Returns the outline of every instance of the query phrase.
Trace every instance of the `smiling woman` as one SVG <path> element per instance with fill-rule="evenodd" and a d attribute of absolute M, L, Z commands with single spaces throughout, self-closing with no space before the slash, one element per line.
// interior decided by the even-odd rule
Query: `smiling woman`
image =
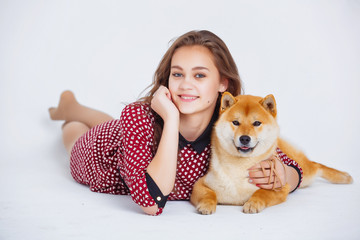
<path fill-rule="evenodd" d="M 215 66 L 211 52 L 206 47 L 194 45 L 196 46 L 190 46 L 182 47 L 176 50 L 173 56 L 171 64 L 171 71 L 169 79 L 169 89 L 174 103 L 179 110 L 180 114 L 180 118 L 184 121 L 196 123 L 197 126 L 192 126 L 191 129 L 197 129 L 198 133 L 190 132 L 186 133 L 180 130 L 180 131 L 185 138 L 191 138 L 196 139 L 203 131 L 206 127 L 212 116 L 217 102 L 219 92 L 224 92 L 227 88 L 228 84 L 228 80 L 224 78 L 222 79 L 216 66 Z M 183 131 L 190 131 L 189 127 Z"/>
<path fill-rule="evenodd" d="M 360 100 L 360 6 L 359 1 L 300 1 L 203 0 L 193 1 L 123 1 L 71 0 L 53 1 L 34 0 L 30 1 L 4 0 L 0 2 L 0 121 L 1 145 L 0 174 L 0 239 L 12 240 L 27 239 L 51 239 L 86 240 L 124 238 L 138 239 L 153 238 L 162 240 L 171 238 L 222 239 L 289 239 L 294 240 L 317 239 L 360 239 L 359 217 L 360 187 L 359 135 L 360 131 Z M 63 121 L 55 122 L 48 119 L 47 106 L 56 105 L 62 89 L 72 89 L 80 103 L 96 108 L 118 119 L 125 103 L 136 101 L 139 95 L 149 85 L 162 57 L 175 41 L 170 41 L 192 29 L 208 28 L 224 40 L 237 65 L 246 93 L 264 96 L 273 92 L 279 103 L 279 126 L 290 141 L 300 145 L 312 159 L 346 170 L 354 177 L 354 184 L 343 186 L 329 184 L 320 178 L 310 187 L 291 194 L 286 204 L 267 209 L 262 215 L 250 216 L 241 213 L 241 206 L 218 206 L 216 215 L 207 217 L 196 214 L 195 208 L 187 201 L 168 201 L 161 216 L 155 218 L 146 216 L 130 196 L 92 193 L 88 187 L 77 184 L 70 175 L 69 159 L 61 142 L 61 128 Z M 181 152 L 188 144 L 198 151 L 202 150 L 203 139 L 191 142 L 179 138 L 179 154 L 187 160 L 188 151 Z M 184 169 L 183 179 L 191 181 L 190 171 L 197 169 L 181 165 L 178 170 Z M 109 167 L 105 162 L 93 167 Z M 204 161 L 199 158 L 194 166 Z M 179 191 L 178 196 L 187 197 Z"/>
<path fill-rule="evenodd" d="M 165 54 L 155 74 L 153 86 L 146 98 L 128 105 L 123 109 L 120 119 L 114 119 L 106 114 L 79 104 L 71 91 L 66 91 L 61 95 L 59 107 L 49 109 L 50 117 L 54 120 L 66 120 L 63 129 L 63 137 L 64 143 L 70 155 L 71 174 L 77 182 L 88 185 L 92 191 L 116 194 L 131 195 L 134 202 L 138 204 L 145 213 L 153 215 L 161 213 L 167 200 L 189 200 L 194 183 L 206 173 L 209 165 L 210 151 L 210 137 L 213 125 L 217 119 L 221 93 L 226 90 L 235 95 L 240 95 L 241 85 L 236 66 L 227 48 L 220 38 L 208 31 L 192 31 L 178 38 Z M 263 179 L 271 179 L 272 175 L 262 174 Z M 279 176 L 285 178 L 284 170 Z M 279 183 L 273 181 L 274 186 Z M 296 181 L 300 178 L 296 175 Z"/>

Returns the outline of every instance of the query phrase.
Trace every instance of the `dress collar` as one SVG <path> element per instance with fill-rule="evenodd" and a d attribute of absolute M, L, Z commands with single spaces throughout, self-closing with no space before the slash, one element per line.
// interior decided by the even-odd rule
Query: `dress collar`
<path fill-rule="evenodd" d="M 211 134 L 213 127 L 213 126 L 215 122 L 218 118 L 218 112 L 215 110 L 210 122 L 202 134 L 194 141 L 191 141 L 193 142 L 186 140 L 179 132 L 179 149 L 181 149 L 190 144 L 197 153 L 201 153 L 210 142 Z"/>

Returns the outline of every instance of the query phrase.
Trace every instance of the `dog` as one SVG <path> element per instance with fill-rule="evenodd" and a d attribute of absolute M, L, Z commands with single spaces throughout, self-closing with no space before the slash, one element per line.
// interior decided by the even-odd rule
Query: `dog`
<path fill-rule="evenodd" d="M 348 174 L 309 160 L 303 153 L 279 137 L 279 127 L 276 120 L 277 111 L 275 97 L 270 94 L 264 98 L 256 96 L 246 95 L 233 96 L 226 91 L 221 99 L 219 118 L 215 124 L 211 137 L 212 153 L 208 172 L 195 183 L 191 194 L 190 201 L 200 214 L 211 214 L 215 212 L 217 204 L 236 205 L 243 206 L 243 213 L 257 213 L 268 207 L 285 202 L 290 190 L 289 183 L 280 188 L 271 190 L 262 189 L 248 182 L 248 169 L 264 160 L 269 159 L 276 155 L 277 147 L 290 158 L 296 161 L 303 170 L 303 179 L 300 187 L 307 187 L 318 175 L 333 183 L 352 184 L 352 177 Z"/>

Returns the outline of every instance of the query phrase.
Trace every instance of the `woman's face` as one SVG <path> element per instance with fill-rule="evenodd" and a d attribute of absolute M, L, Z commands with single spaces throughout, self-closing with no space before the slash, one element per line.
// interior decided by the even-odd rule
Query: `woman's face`
<path fill-rule="evenodd" d="M 174 103 L 182 114 L 191 114 L 204 113 L 212 115 L 215 107 L 219 92 L 224 92 L 227 88 L 228 81 L 225 79 L 221 79 L 220 74 L 214 63 L 213 56 L 211 52 L 205 47 L 196 45 L 194 46 L 185 46 L 176 50 L 172 58 L 171 65 L 171 69 L 169 79 L 169 89 Z"/>

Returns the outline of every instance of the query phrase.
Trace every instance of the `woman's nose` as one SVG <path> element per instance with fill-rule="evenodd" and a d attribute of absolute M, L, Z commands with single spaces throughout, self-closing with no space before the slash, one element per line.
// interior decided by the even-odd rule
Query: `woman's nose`
<path fill-rule="evenodd" d="M 181 82 L 180 87 L 180 88 L 184 89 L 188 89 L 192 88 L 193 84 L 192 85 L 193 80 L 191 76 L 186 76 L 186 78 L 185 76 Z"/>

